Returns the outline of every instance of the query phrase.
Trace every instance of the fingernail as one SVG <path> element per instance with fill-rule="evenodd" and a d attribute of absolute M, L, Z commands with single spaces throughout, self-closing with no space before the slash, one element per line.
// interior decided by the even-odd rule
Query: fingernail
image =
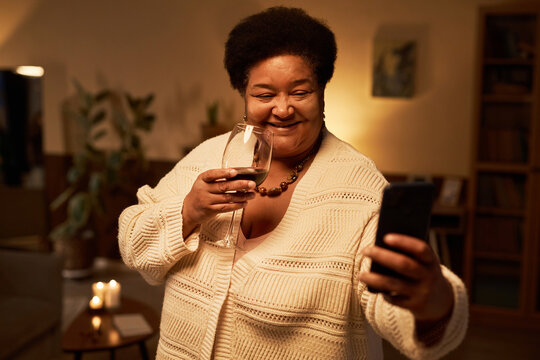
<path fill-rule="evenodd" d="M 237 174 L 237 170 L 235 169 L 231 169 L 229 172 L 229 176 L 232 177 L 236 176 Z"/>
<path fill-rule="evenodd" d="M 370 247 L 368 248 L 364 248 L 361 252 L 362 254 L 366 256 L 370 256 L 372 252 L 372 251 Z"/>
<path fill-rule="evenodd" d="M 249 190 L 251 190 L 255 189 L 256 185 L 257 184 L 253 181 L 249 181 L 248 184 Z"/>
<path fill-rule="evenodd" d="M 386 234 L 384 238 L 384 242 L 390 245 L 395 243 L 397 239 L 398 236 L 394 234 Z"/>

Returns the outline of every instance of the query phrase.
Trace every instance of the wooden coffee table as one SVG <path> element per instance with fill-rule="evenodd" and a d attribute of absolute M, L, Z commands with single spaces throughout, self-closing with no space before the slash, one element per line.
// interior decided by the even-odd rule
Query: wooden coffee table
<path fill-rule="evenodd" d="M 75 360 L 81 359 L 82 353 L 96 351 L 110 351 L 110 358 L 114 359 L 114 350 L 120 348 L 138 344 L 141 354 L 142 359 L 148 359 L 148 355 L 145 343 L 146 340 L 158 332 L 159 326 L 159 318 L 155 311 L 147 305 L 135 300 L 128 298 L 121 298 L 121 307 L 113 312 L 104 310 L 97 311 L 86 309 L 79 314 L 68 327 L 62 338 L 62 351 L 74 353 Z M 143 335 L 126 337 L 122 337 L 113 324 L 112 317 L 117 314 L 136 314 L 134 313 L 142 314 L 152 329 L 152 333 Z M 96 315 L 101 317 L 101 327 L 99 332 L 94 331 L 91 320 Z"/>

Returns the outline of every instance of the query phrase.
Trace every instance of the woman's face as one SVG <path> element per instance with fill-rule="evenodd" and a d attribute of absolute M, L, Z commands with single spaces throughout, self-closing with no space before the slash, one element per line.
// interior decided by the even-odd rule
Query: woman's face
<path fill-rule="evenodd" d="M 248 73 L 248 81 L 244 96 L 248 123 L 268 129 L 274 133 L 274 158 L 293 158 L 304 155 L 312 148 L 318 137 L 323 121 L 324 99 L 324 89 L 319 88 L 316 77 L 308 63 L 301 57 L 293 55 L 280 55 L 262 61 L 254 66 Z"/>

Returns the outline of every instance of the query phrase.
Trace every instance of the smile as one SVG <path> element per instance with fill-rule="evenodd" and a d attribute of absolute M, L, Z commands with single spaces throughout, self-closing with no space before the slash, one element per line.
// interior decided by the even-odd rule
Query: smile
<path fill-rule="evenodd" d="M 280 124 L 268 123 L 270 126 L 278 128 L 287 128 L 292 127 L 300 123 L 300 121 L 289 124 Z"/>

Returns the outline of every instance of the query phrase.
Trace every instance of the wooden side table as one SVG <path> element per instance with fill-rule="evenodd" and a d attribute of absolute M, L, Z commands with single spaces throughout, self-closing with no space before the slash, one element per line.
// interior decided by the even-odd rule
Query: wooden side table
<path fill-rule="evenodd" d="M 110 358 L 114 360 L 115 350 L 116 349 L 137 344 L 140 349 L 142 359 L 147 360 L 148 356 L 145 341 L 157 333 L 159 329 L 159 318 L 155 311 L 147 305 L 135 300 L 128 298 L 122 298 L 120 308 L 112 312 L 107 310 L 97 311 L 86 309 L 79 314 L 73 321 L 63 335 L 62 340 L 62 348 L 64 352 L 70 352 L 74 353 L 74 359 L 79 360 L 84 352 L 101 351 L 110 351 Z M 141 314 L 146 320 L 152 329 L 151 333 L 142 335 L 126 337 L 122 337 L 113 324 L 113 316 L 119 314 L 134 314 L 136 313 Z M 101 319 L 101 326 L 99 331 L 94 330 L 92 324 L 92 316 L 99 316 Z"/>

